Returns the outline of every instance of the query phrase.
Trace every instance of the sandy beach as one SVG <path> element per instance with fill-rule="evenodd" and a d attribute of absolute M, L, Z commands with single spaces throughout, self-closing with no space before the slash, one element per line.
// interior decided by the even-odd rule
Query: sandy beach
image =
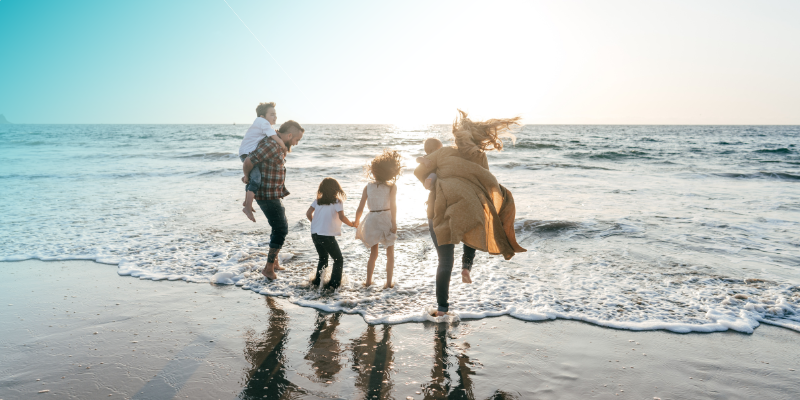
<path fill-rule="evenodd" d="M 83 261 L 54 262 L 26 261 L 0 263 L 4 279 L 0 285 L 4 298 L 0 336 L 0 399 L 37 398 L 89 399 L 109 398 L 142 399 L 189 398 L 227 399 L 238 398 L 394 398 L 524 399 L 535 398 L 659 398 L 663 399 L 748 398 L 792 399 L 800 397 L 800 345 L 797 332 L 762 324 L 752 335 L 731 332 L 679 334 L 661 331 L 638 332 L 603 328 L 576 321 L 523 322 L 506 316 L 451 324 L 413 323 L 394 325 L 367 325 L 359 315 L 328 314 L 230 286 L 163 281 L 156 282 L 118 276 L 115 266 Z"/>
<path fill-rule="evenodd" d="M 0 53 L 4 58 L 0 96 L 0 363 L 0 399 L 299 399 L 410 400 L 433 399 L 800 399 L 800 77 L 800 1 L 749 2 L 707 1 L 461 1 L 281 2 L 248 0 L 201 2 L 49 1 L 0 1 Z"/>

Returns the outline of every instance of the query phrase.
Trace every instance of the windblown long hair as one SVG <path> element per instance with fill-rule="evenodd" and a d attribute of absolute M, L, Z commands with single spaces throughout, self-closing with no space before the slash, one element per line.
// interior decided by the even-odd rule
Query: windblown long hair
<path fill-rule="evenodd" d="M 401 175 L 403 167 L 402 156 L 397 151 L 386 149 L 384 149 L 382 153 L 373 159 L 370 163 L 365 166 L 365 171 L 368 179 L 374 180 L 376 182 L 386 184 L 395 182 L 399 175 Z"/>
<path fill-rule="evenodd" d="M 346 198 L 346 194 L 337 180 L 330 177 L 328 177 L 323 179 L 319 186 L 317 196 L 317 204 L 321 206 L 326 205 L 334 204 L 338 201 L 344 202 Z"/>
<path fill-rule="evenodd" d="M 510 139 L 515 144 L 516 138 L 512 133 L 513 128 L 522 125 L 518 122 L 522 117 L 498 119 L 491 119 L 484 121 L 473 121 L 469 119 L 467 113 L 458 109 L 460 115 L 453 123 L 452 128 L 452 132 L 456 140 L 456 146 L 461 150 L 465 147 L 469 147 L 476 146 L 478 150 L 483 152 L 491 150 L 503 150 L 503 142 L 502 138 Z"/>

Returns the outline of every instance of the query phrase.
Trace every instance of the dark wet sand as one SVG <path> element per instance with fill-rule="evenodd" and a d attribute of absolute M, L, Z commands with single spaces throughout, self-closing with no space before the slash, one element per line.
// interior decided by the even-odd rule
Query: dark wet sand
<path fill-rule="evenodd" d="M 145 281 L 116 275 L 116 267 L 85 261 L 53 262 L 29 261 L 0 264 L 2 302 L 0 309 L 0 399 L 54 398 L 65 399 L 133 398 L 137 399 L 392 398 L 396 399 L 449 398 L 461 399 L 604 398 L 660 399 L 749 398 L 800 399 L 800 333 L 762 324 L 751 336 L 737 333 L 683 334 L 613 330 L 573 321 L 525 322 L 505 317 L 460 322 L 457 326 L 413 323 L 388 326 L 369 326 L 357 315 L 327 314 L 229 286 Z"/>

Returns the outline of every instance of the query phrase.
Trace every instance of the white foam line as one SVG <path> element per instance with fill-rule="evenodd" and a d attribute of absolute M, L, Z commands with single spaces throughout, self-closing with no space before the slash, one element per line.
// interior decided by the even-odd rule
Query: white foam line
<path fill-rule="evenodd" d="M 45 256 L 35 254 L 0 257 L 0 261 L 21 261 L 33 259 L 44 261 L 90 260 L 101 263 L 119 265 L 117 272 L 119 276 L 129 276 L 144 280 L 182 280 L 188 283 L 213 283 L 239 286 L 265 296 L 282 297 L 299 306 L 312 308 L 327 312 L 339 312 L 361 315 L 365 322 L 371 325 L 431 321 L 426 310 L 379 316 L 370 315 L 368 310 L 354 309 L 352 301 L 338 302 L 331 304 L 321 303 L 312 299 L 295 298 L 290 288 L 273 288 L 257 285 L 251 286 L 245 283 L 241 275 L 245 267 L 238 267 L 209 276 L 157 273 L 149 270 L 125 267 L 125 261 L 102 255 L 91 256 L 78 255 Z M 539 321 L 560 319 L 581 321 L 595 325 L 614 329 L 638 331 L 665 330 L 678 333 L 735 331 L 745 333 L 752 333 L 762 323 L 800 332 L 800 322 L 786 319 L 777 320 L 766 318 L 758 314 L 740 310 L 738 319 L 731 319 L 731 315 L 712 310 L 706 313 L 706 318 L 712 322 L 699 324 L 656 320 L 634 321 L 621 321 L 607 320 L 546 309 L 521 309 L 515 306 L 508 306 L 501 310 L 454 312 L 454 318 L 463 319 L 480 319 L 505 315 L 524 321 Z M 241 255 L 237 253 L 232 258 L 235 262 Z M 287 260 L 292 257 L 288 255 L 283 260 Z"/>
<path fill-rule="evenodd" d="M 634 331 L 645 331 L 664 330 L 679 333 L 688 333 L 697 332 L 702 333 L 721 332 L 731 330 L 744 333 L 753 333 L 761 322 L 794 330 L 800 331 L 800 325 L 794 325 L 758 318 L 750 323 L 728 323 L 728 321 L 717 321 L 712 323 L 696 324 L 660 321 L 656 320 L 638 322 L 630 321 L 622 322 L 575 316 L 557 312 L 543 312 L 539 313 L 517 312 L 517 308 L 512 306 L 502 310 L 482 312 L 455 312 L 454 315 L 459 319 L 481 319 L 506 315 L 524 321 L 540 321 L 561 319 L 580 321 L 607 328 Z M 398 315 L 391 315 L 378 318 L 370 317 L 365 310 L 355 310 L 333 305 L 320 303 L 304 299 L 293 298 L 290 294 L 280 291 L 272 291 L 259 287 L 242 287 L 246 290 L 251 290 L 261 295 L 277 297 L 284 297 L 292 303 L 304 307 L 314 308 L 324 312 L 343 312 L 347 314 L 361 315 L 365 322 L 371 325 L 384 324 L 398 324 L 410 322 L 422 322 L 429 321 L 427 310 L 422 310 L 418 313 L 409 313 Z"/>

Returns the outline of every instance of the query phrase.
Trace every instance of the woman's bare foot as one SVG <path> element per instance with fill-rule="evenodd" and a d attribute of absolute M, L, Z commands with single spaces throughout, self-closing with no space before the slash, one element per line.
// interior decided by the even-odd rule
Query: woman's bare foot
<path fill-rule="evenodd" d="M 391 285 L 388 281 L 383 287 L 383 289 L 392 288 L 394 287 L 394 283 L 391 283 Z"/>
<path fill-rule="evenodd" d="M 364 287 L 368 287 L 372 285 L 373 283 L 370 281 L 368 281 L 363 284 Z"/>
<path fill-rule="evenodd" d="M 462 269 L 461 276 L 462 274 L 462 283 L 472 283 L 472 281 L 470 275 L 470 270 L 466 269 Z"/>
<path fill-rule="evenodd" d="M 252 208 L 249 208 L 245 206 L 246 207 L 243 207 L 242 211 L 252 222 L 256 222 L 256 220 L 255 220 Z"/>

